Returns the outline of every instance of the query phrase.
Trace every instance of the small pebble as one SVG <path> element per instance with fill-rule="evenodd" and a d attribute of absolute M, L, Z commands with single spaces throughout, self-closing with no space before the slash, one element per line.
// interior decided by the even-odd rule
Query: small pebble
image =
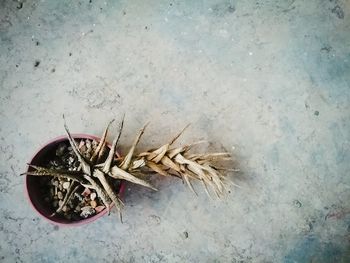
<path fill-rule="evenodd" d="M 92 150 L 95 151 L 96 147 L 97 149 L 98 144 L 96 140 L 93 140 L 91 144 L 92 144 Z"/>
<path fill-rule="evenodd" d="M 35 60 L 34 65 L 34 67 L 37 67 L 35 68 L 39 67 L 40 63 L 40 60 Z"/>
<path fill-rule="evenodd" d="M 64 212 L 66 212 L 70 209 L 66 206 L 63 206 L 62 211 Z"/>
<path fill-rule="evenodd" d="M 90 206 L 86 206 L 82 208 L 81 207 L 81 211 L 80 216 L 84 218 L 86 218 L 94 214 L 95 214 L 95 210 Z"/>
<path fill-rule="evenodd" d="M 54 180 L 53 185 L 57 187 L 59 186 L 59 182 L 56 180 Z"/>
<path fill-rule="evenodd" d="M 74 195 L 80 202 L 83 201 L 83 198 L 80 194 L 76 193 Z"/>
<path fill-rule="evenodd" d="M 68 158 L 68 163 L 71 164 L 74 162 L 74 158 L 72 156 Z"/>
<path fill-rule="evenodd" d="M 81 140 L 78 147 L 81 151 L 82 148 L 85 144 L 84 140 Z"/>
<path fill-rule="evenodd" d="M 86 151 L 86 147 L 83 140 L 82 140 L 79 146 L 79 149 L 81 153 L 85 153 Z"/>
<path fill-rule="evenodd" d="M 96 208 L 97 204 L 96 201 L 92 200 L 90 203 L 90 204 L 92 208 Z"/>
<path fill-rule="evenodd" d="M 68 182 L 64 182 L 63 184 L 63 188 L 66 189 L 68 189 L 70 185 L 70 183 Z"/>
<path fill-rule="evenodd" d="M 22 9 L 23 5 L 22 1 L 21 3 L 20 1 L 17 6 L 17 9 Z"/>
<path fill-rule="evenodd" d="M 79 205 L 75 207 L 75 211 L 78 212 L 82 211 L 81 210 L 81 207 Z"/>
<path fill-rule="evenodd" d="M 63 195 L 62 192 L 59 191 L 57 194 L 57 195 L 59 199 L 63 199 Z"/>
<path fill-rule="evenodd" d="M 90 198 L 93 202 L 97 196 L 98 195 L 94 192 L 92 192 L 90 196 Z"/>
<path fill-rule="evenodd" d="M 91 146 L 91 141 L 87 139 L 85 144 L 87 149 L 87 153 L 91 153 L 92 145 Z"/>
<path fill-rule="evenodd" d="M 61 143 L 61 145 L 60 143 L 56 151 L 56 156 L 62 156 L 66 150 L 67 148 L 66 144 L 65 143 Z"/>
<path fill-rule="evenodd" d="M 96 212 L 98 213 L 105 209 L 105 206 L 97 206 L 95 209 Z"/>
<path fill-rule="evenodd" d="M 85 198 L 86 197 L 90 195 L 91 194 L 91 190 L 89 188 L 85 188 L 82 194 Z"/>
<path fill-rule="evenodd" d="M 53 201 L 52 205 L 53 203 L 53 207 L 56 207 L 54 208 L 58 207 L 58 201 L 56 200 L 54 201 Z"/>
<path fill-rule="evenodd" d="M 187 231 L 184 231 L 183 233 L 185 238 L 187 239 L 188 237 L 189 236 Z"/>
<path fill-rule="evenodd" d="M 60 207 L 63 203 L 63 200 L 59 200 L 58 204 Z"/>
<path fill-rule="evenodd" d="M 302 204 L 299 200 L 295 200 L 293 201 L 294 207 L 295 205 L 298 209 L 299 208 L 303 205 Z"/>

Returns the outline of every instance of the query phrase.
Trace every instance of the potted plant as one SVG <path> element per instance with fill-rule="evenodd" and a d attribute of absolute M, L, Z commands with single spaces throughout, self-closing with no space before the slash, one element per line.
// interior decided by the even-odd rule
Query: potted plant
<path fill-rule="evenodd" d="M 106 139 L 109 128 L 113 121 L 108 124 L 101 138 L 83 134 L 71 134 L 65 121 L 64 125 L 67 136 L 61 136 L 51 141 L 38 151 L 29 164 L 26 173 L 26 187 L 29 199 L 33 206 L 40 214 L 54 223 L 68 225 L 78 225 L 90 222 L 109 212 L 114 205 L 122 221 L 123 203 L 120 198 L 124 190 L 124 181 L 126 181 L 156 190 L 146 179 L 150 173 L 156 173 L 162 176 L 175 176 L 181 178 L 195 194 L 191 181 L 196 180 L 201 182 L 209 195 L 209 188 L 219 197 L 223 194 L 225 189 L 224 184 L 225 175 L 222 171 L 229 170 L 216 164 L 230 159 L 230 153 L 216 153 L 194 154 L 189 152 L 192 147 L 200 142 L 178 147 L 172 146 L 188 126 L 167 143 L 158 148 L 135 154 L 135 149 L 146 128 L 147 124 L 140 130 L 129 150 L 125 156 L 120 156 L 116 150 L 123 129 L 124 117 L 120 125 L 118 133 L 111 145 L 107 143 Z"/>

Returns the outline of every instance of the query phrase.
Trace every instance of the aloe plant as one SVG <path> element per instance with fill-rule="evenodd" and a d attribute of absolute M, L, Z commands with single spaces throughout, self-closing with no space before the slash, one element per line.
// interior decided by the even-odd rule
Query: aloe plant
<path fill-rule="evenodd" d="M 144 125 L 137 135 L 128 152 L 124 157 L 117 157 L 116 150 L 123 129 L 124 117 L 123 117 L 117 134 L 110 148 L 107 145 L 106 139 L 110 125 L 113 121 L 109 122 L 105 129 L 101 139 L 91 155 L 86 156 L 71 135 L 65 121 L 64 126 L 70 144 L 79 162 L 79 168 L 74 171 L 68 170 L 47 168 L 29 164 L 32 170 L 23 174 L 34 176 L 52 176 L 58 178 L 68 179 L 74 182 L 68 189 L 61 205 L 56 211 L 56 213 L 60 212 L 62 208 L 69 200 L 80 185 L 86 188 L 95 190 L 98 196 L 102 201 L 109 214 L 110 208 L 113 202 L 122 220 L 122 209 L 124 205 L 111 185 L 109 181 L 108 177 L 118 180 L 124 180 L 155 190 L 158 190 L 145 180 L 151 171 L 163 176 L 175 176 L 182 179 L 195 194 L 196 193 L 191 181 L 198 181 L 202 183 L 209 196 L 209 188 L 219 197 L 223 195 L 225 191 L 225 185 L 226 171 L 232 169 L 227 169 L 223 167 L 218 167 L 217 163 L 222 161 L 231 160 L 231 155 L 226 152 L 197 154 L 189 153 L 193 146 L 204 142 L 202 141 L 179 147 L 172 146 L 188 126 L 187 126 L 178 134 L 167 143 L 155 149 L 151 149 L 147 151 L 135 154 L 136 147 L 145 131 L 148 124 Z"/>

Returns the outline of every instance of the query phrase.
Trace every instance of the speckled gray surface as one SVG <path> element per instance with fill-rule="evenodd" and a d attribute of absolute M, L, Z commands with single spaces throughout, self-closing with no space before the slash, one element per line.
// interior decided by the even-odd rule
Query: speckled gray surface
<path fill-rule="evenodd" d="M 0 206 L 0 262 L 302 262 L 349 262 L 350 216 L 350 109 L 350 1 L 287 0 L 283 1 L 87 1 L 7 1 L 0 2 Z M 128 146 L 137 130 L 148 120 L 152 121 L 139 148 L 163 142 L 189 122 L 193 124 L 181 141 L 187 142 L 199 139 L 210 139 L 212 148 L 233 151 L 241 171 L 234 179 L 242 188 L 232 188 L 224 201 L 211 200 L 201 191 L 197 198 L 179 181 L 173 178 L 154 181 L 160 191 L 154 192 L 129 185 L 125 198 L 124 224 L 119 223 L 115 213 L 84 227 L 74 228 L 55 227 L 38 217 L 29 205 L 23 193 L 23 178 L 17 175 L 25 169 L 25 164 L 40 145 L 63 132 L 61 114 L 65 113 L 72 132 L 81 132 L 100 135 L 107 121 L 124 113 L 128 114 L 121 146 Z"/>

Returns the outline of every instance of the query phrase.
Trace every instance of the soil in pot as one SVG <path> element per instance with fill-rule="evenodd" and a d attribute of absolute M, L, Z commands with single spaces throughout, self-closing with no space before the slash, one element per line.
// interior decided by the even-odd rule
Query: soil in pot
<path fill-rule="evenodd" d="M 68 179 L 64 179 L 47 176 L 39 177 L 40 189 L 40 194 L 42 199 L 50 210 L 52 210 L 52 216 L 63 218 L 72 221 L 77 221 L 91 217 L 102 211 L 105 207 L 102 201 L 98 196 L 95 190 L 86 188 L 78 183 Z M 58 170 L 78 171 L 80 168 L 80 164 L 68 141 L 64 141 L 55 146 L 51 151 L 47 153 L 42 161 L 42 167 L 51 168 Z M 76 139 L 80 151 L 88 160 L 98 145 L 97 141 L 89 139 Z M 110 180 L 109 182 L 114 189 L 119 192 L 121 182 L 118 180 Z"/>

